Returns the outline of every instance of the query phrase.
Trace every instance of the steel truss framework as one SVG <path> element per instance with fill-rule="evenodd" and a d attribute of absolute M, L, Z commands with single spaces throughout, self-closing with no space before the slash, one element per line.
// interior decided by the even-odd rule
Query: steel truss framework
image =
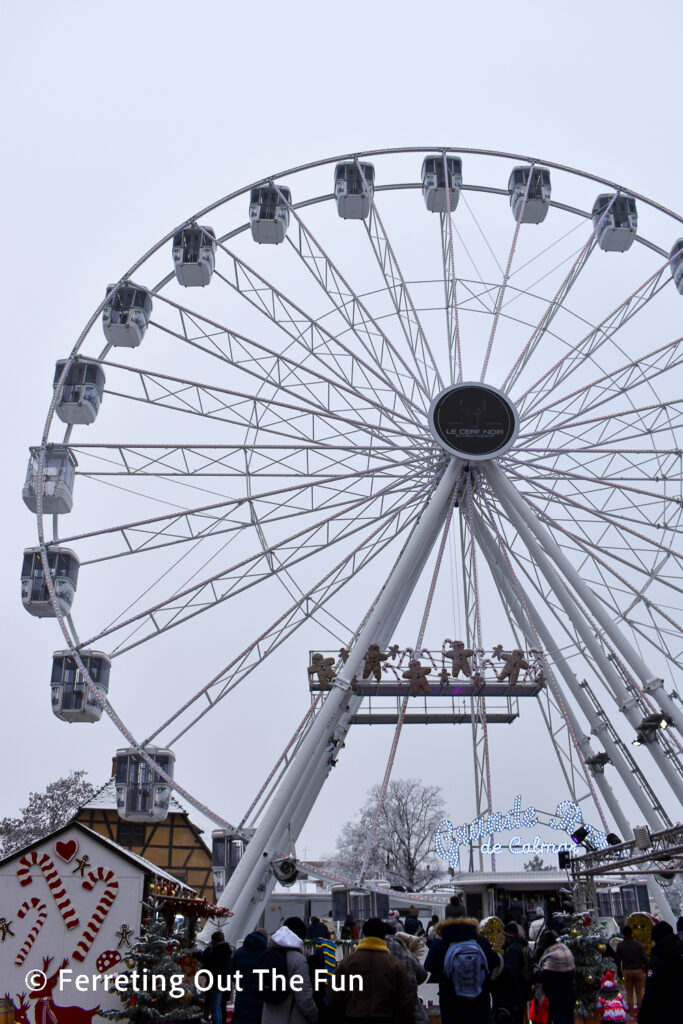
<path fill-rule="evenodd" d="M 512 154 L 454 148 L 471 167 L 457 205 L 433 217 L 420 206 L 419 158 L 430 150 L 409 148 L 333 158 L 280 173 L 225 197 L 184 223 L 218 223 L 216 269 L 209 289 L 180 289 L 167 269 L 172 230 L 121 277 L 153 292 L 154 312 L 140 351 L 100 346 L 97 308 L 70 354 L 99 361 L 108 381 L 96 425 L 57 433 L 56 408 L 70 363 L 55 386 L 42 440 L 38 482 L 44 477 L 46 445 L 58 437 L 78 458 L 75 510 L 69 519 L 44 517 L 38 487 L 38 537 L 56 618 L 83 672 L 82 649 L 101 647 L 119 664 L 149 679 L 151 658 L 184 660 L 182 696 L 164 719 L 129 730 L 113 696 L 105 711 L 133 747 L 178 744 L 242 684 L 255 687 L 298 630 L 314 626 L 349 652 L 328 692 L 318 692 L 238 824 L 232 824 L 174 780 L 181 796 L 250 844 L 220 900 L 234 912 L 226 931 L 238 938 L 254 923 L 273 878 L 268 868 L 274 856 L 289 855 L 354 721 L 363 721 L 363 696 L 352 685 L 370 643 L 389 645 L 406 610 L 424 573 L 432 574 L 416 647 L 421 647 L 445 564 L 457 576 L 451 627 L 475 651 L 488 646 L 492 605 L 519 648 L 539 650 L 546 682 L 536 700 L 570 796 L 627 836 L 632 826 L 612 785 L 625 786 L 651 831 L 670 825 L 662 790 L 682 796 L 681 737 L 683 714 L 671 673 L 683 666 L 680 628 L 683 405 L 676 382 L 683 359 L 679 298 L 671 279 L 669 254 L 682 218 L 633 192 L 647 230 L 620 263 L 598 249 L 597 233 L 612 205 L 593 226 L 590 211 L 594 190 L 627 191 L 619 185 L 554 163 Z M 521 421 L 514 447 L 499 459 L 475 463 L 448 455 L 434 440 L 427 417 L 430 403 L 446 385 L 467 380 L 493 383 L 513 401 Z M 511 166 L 522 162 L 552 169 L 551 212 L 541 229 L 511 220 L 504 183 Z M 495 699 L 484 691 L 470 695 L 476 815 L 492 810 L 496 775 L 490 728 L 497 721 Z M 337 219 L 328 180 L 338 160 L 353 161 L 366 185 L 360 158 L 378 162 L 369 216 L 356 225 Z M 252 246 L 244 219 L 249 189 L 269 184 L 288 208 L 289 228 L 282 246 Z M 73 619 L 58 610 L 46 555 L 57 542 L 77 550 L 82 568 Z M 640 758 L 631 751 L 630 738 L 655 711 L 670 728 L 650 734 Z M 394 739 L 382 789 L 386 790 L 409 700 L 405 695 L 393 716 Z M 239 627 L 225 640 L 226 656 L 197 654 L 234 617 Z M 362 623 L 349 625 L 359 601 L 374 593 Z M 425 720 L 438 720 L 438 697 L 425 697 Z"/>

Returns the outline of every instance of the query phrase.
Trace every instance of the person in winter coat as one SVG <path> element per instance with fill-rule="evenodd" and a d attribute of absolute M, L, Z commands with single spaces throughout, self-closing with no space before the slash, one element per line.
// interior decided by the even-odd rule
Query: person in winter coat
<path fill-rule="evenodd" d="M 307 940 L 315 944 L 317 938 L 328 940 L 329 938 L 329 931 L 326 925 L 316 916 L 312 916 L 307 931 Z"/>
<path fill-rule="evenodd" d="M 408 934 L 413 935 L 424 934 L 424 928 L 419 919 L 419 911 L 417 907 L 411 905 L 408 909 L 405 920 L 404 931 Z"/>
<path fill-rule="evenodd" d="M 418 994 L 418 987 L 428 978 L 428 973 L 414 953 L 409 949 L 410 941 L 415 938 L 405 933 L 392 934 L 391 930 L 392 926 L 387 926 L 386 942 L 389 952 L 400 960 L 406 971 L 413 998 L 414 1008 L 414 1024 L 425 1024 L 428 1020 L 427 1012 Z"/>
<path fill-rule="evenodd" d="M 532 995 L 532 988 L 525 950 L 528 942 L 519 935 L 515 922 L 511 921 L 504 926 L 503 933 L 504 940 L 503 969 L 494 986 L 494 1000 L 497 1010 L 497 1019 L 501 1021 L 504 1019 L 512 1024 L 523 1024 L 526 1006 Z"/>
<path fill-rule="evenodd" d="M 342 1015 L 335 1018 L 344 1020 L 348 1024 L 414 1024 L 414 999 L 404 965 L 388 950 L 385 938 L 385 924 L 378 918 L 370 918 L 363 924 L 363 937 L 353 953 L 343 959 L 337 966 L 334 985 L 337 990 L 330 993 L 335 1007 Z M 358 985 L 358 979 L 352 979 L 352 975 L 360 975 L 362 986 Z"/>
<path fill-rule="evenodd" d="M 256 931 L 247 935 L 242 946 L 233 953 L 232 966 L 233 974 L 239 970 L 241 974 L 240 990 L 236 991 L 233 1019 L 233 1024 L 260 1024 L 262 1013 L 263 1003 L 259 996 L 260 988 L 258 976 L 254 974 L 254 968 L 259 967 L 267 945 L 267 935 L 262 931 Z"/>
<path fill-rule="evenodd" d="M 222 1024 L 225 1020 L 225 1013 L 229 991 L 221 991 L 229 977 L 231 971 L 232 947 L 226 942 L 222 931 L 218 930 L 211 935 L 211 945 L 199 954 L 202 967 L 210 973 L 213 979 L 213 983 L 207 994 L 208 998 L 208 1009 L 210 1013 L 212 1024 Z M 223 983 L 222 987 L 219 982 Z"/>
<path fill-rule="evenodd" d="M 672 926 L 666 922 L 660 921 L 653 926 L 651 936 L 654 943 L 650 957 L 642 1004 L 638 1013 L 638 1024 L 672 1024 L 683 1016 L 683 942 L 674 932 Z"/>
<path fill-rule="evenodd" d="M 295 975 L 301 976 L 301 991 L 288 990 L 286 998 L 280 1003 L 272 1004 L 264 1002 L 261 1020 L 262 1024 L 317 1024 L 318 1014 L 314 1000 L 307 962 L 302 952 L 304 939 L 307 931 L 305 923 L 299 918 L 291 917 L 273 934 L 268 942 L 267 948 L 281 951 L 283 962 L 283 971 L 288 979 Z"/>
<path fill-rule="evenodd" d="M 431 918 L 429 925 L 427 929 L 426 940 L 428 946 L 432 946 L 431 945 L 435 937 L 434 927 L 438 924 L 439 920 L 438 915 L 434 914 Z"/>
<path fill-rule="evenodd" d="M 446 906 L 444 914 L 444 919 L 448 919 L 450 918 L 455 919 L 466 916 L 466 909 L 463 903 L 459 900 L 453 897 L 447 906 Z"/>
<path fill-rule="evenodd" d="M 492 949 L 487 939 L 478 934 L 479 923 L 475 918 L 459 917 L 455 919 L 447 918 L 435 926 L 436 937 L 427 955 L 424 965 L 431 975 L 431 980 L 438 983 L 442 1024 L 491 1024 L 491 973 L 500 966 L 500 958 Z M 467 998 L 457 995 L 444 969 L 448 949 L 451 944 L 474 940 L 481 948 L 486 960 L 488 969 L 481 994 L 473 998 Z"/>
<path fill-rule="evenodd" d="M 647 959 L 644 948 L 640 942 L 632 937 L 632 929 L 625 925 L 622 931 L 623 938 L 616 947 L 616 959 L 619 970 L 624 980 L 629 1015 L 633 1017 L 636 1002 L 639 1009 L 642 1003 L 647 967 Z"/>
<path fill-rule="evenodd" d="M 535 943 L 544 929 L 546 924 L 545 919 L 545 913 L 543 907 L 539 905 L 536 907 L 534 920 L 532 920 L 529 926 L 528 936 L 530 943 Z"/>
<path fill-rule="evenodd" d="M 546 947 L 538 961 L 538 971 L 534 976 L 534 980 L 540 980 L 544 991 L 549 1001 L 549 1013 L 553 1024 L 574 1024 L 574 1007 L 576 999 L 576 990 L 574 982 L 575 965 L 573 956 L 568 946 L 559 940 L 555 931 L 546 931 L 543 936 Z"/>

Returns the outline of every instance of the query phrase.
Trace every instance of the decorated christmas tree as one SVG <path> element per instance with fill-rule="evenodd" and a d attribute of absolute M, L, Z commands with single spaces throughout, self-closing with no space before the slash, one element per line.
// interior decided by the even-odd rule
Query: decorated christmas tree
<path fill-rule="evenodd" d="M 598 925 L 592 923 L 589 915 L 564 915 L 569 919 L 562 922 L 560 939 L 571 949 L 575 963 L 575 980 L 577 995 L 575 1010 L 575 1018 L 588 1018 L 597 1011 L 601 980 L 605 972 L 615 968 L 614 960 L 605 957 L 607 947 L 604 933 Z"/>
<path fill-rule="evenodd" d="M 188 954 L 182 954 L 179 942 L 166 936 L 167 924 L 157 913 L 155 906 L 145 904 L 140 938 L 129 952 L 124 962 L 125 970 L 120 971 L 117 988 L 123 1005 L 121 1010 L 102 1011 L 101 1016 L 114 1020 L 128 1020 L 137 1024 L 156 1024 L 196 1020 L 201 1011 L 201 1004 L 188 976 Z"/>

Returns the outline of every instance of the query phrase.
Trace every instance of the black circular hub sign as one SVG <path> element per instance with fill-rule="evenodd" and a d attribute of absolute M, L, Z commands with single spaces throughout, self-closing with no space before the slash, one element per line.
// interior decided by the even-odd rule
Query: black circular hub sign
<path fill-rule="evenodd" d="M 473 461 L 481 461 L 499 456 L 512 446 L 518 430 L 518 415 L 511 401 L 494 387 L 479 383 L 462 383 L 447 388 L 433 401 L 430 411 L 430 429 L 437 440 L 447 451 Z"/>

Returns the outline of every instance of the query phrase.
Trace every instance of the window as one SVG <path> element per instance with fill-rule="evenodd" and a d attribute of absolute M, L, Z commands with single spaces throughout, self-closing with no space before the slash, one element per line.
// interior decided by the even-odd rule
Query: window
<path fill-rule="evenodd" d="M 121 845 L 126 847 L 139 846 L 144 846 L 146 831 L 146 825 L 143 823 L 119 822 L 117 826 L 116 841 Z"/>

